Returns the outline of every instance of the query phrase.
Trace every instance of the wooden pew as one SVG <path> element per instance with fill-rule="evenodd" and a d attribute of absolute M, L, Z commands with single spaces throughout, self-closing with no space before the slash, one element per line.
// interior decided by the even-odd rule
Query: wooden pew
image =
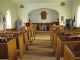
<path fill-rule="evenodd" d="M 80 42 L 75 42 L 73 43 L 70 44 L 72 45 L 68 44 L 70 45 L 65 45 L 64 50 L 64 60 L 80 60 Z M 79 49 L 79 50 L 78 51 L 78 49 Z"/>
<path fill-rule="evenodd" d="M 17 60 L 16 45 L 16 38 L 12 38 L 8 39 L 6 37 L 7 41 L 3 40 L 2 42 L 0 37 L 0 59 L 4 59 L 13 60 Z"/>
<path fill-rule="evenodd" d="M 23 39 L 23 34 L 19 34 L 21 35 L 18 35 L 17 39 L 18 38 L 19 49 L 19 53 L 21 59 L 24 54 L 25 48 L 25 47 Z"/>
<path fill-rule="evenodd" d="M 30 43 L 31 45 L 34 40 L 35 40 L 36 30 L 37 26 L 31 23 L 29 29 L 30 27 L 29 31 L 30 29 L 29 34 L 30 39 Z"/>
<path fill-rule="evenodd" d="M 64 30 L 64 27 L 66 26 L 58 25 L 54 25 L 56 26 L 52 26 L 50 31 L 51 35 L 50 33 L 50 39 L 52 42 L 53 44 L 54 42 L 56 33 L 55 32 L 60 30 Z"/>
<path fill-rule="evenodd" d="M 55 53 L 56 59 L 59 60 L 60 60 L 60 57 L 63 56 L 64 52 L 63 54 L 64 50 L 64 45 L 66 44 L 70 44 L 72 42 L 80 42 L 80 39 L 76 39 L 70 38 L 69 40 L 69 37 L 64 35 L 63 36 L 58 34 L 57 35 L 56 46 L 55 51 L 56 49 Z"/>
<path fill-rule="evenodd" d="M 54 44 L 55 36 L 55 32 L 59 29 L 59 25 L 54 25 L 50 26 L 50 39 L 52 43 L 52 47 Z"/>
<path fill-rule="evenodd" d="M 50 39 L 52 43 L 52 47 L 54 47 L 54 54 L 56 50 L 56 43 L 57 45 L 56 41 L 57 43 L 57 37 L 56 32 L 60 30 L 64 30 L 64 27 L 66 26 L 58 25 L 54 25 L 56 26 L 52 26 L 50 31 L 51 35 L 50 33 Z"/>
<path fill-rule="evenodd" d="M 80 34 L 80 29 L 66 29 L 67 31 L 72 33 L 78 35 Z"/>
<path fill-rule="evenodd" d="M 51 42 L 52 40 L 52 45 L 54 48 L 54 54 L 56 52 L 57 40 L 58 35 L 57 37 L 58 31 L 52 31 L 51 34 L 52 32 L 51 38 L 52 38 Z"/>
<path fill-rule="evenodd" d="M 56 53 L 56 49 L 57 43 L 57 36 L 56 32 L 54 32 L 53 39 L 53 43 L 54 49 L 54 53 Z"/>
<path fill-rule="evenodd" d="M 34 41 L 35 39 L 37 28 L 37 24 L 34 24 Z"/>
<path fill-rule="evenodd" d="M 57 46 L 60 47 L 62 46 L 58 44 L 61 43 L 59 44 L 64 44 L 59 42 L 63 42 L 61 41 L 56 41 L 58 40 L 62 40 L 57 36 L 58 32 L 57 31 L 53 31 L 53 33 L 51 32 L 52 33 L 51 36 L 51 40 L 54 47 L 55 56 L 57 56 L 57 52 L 59 52 L 59 53 L 60 55 L 58 56 L 61 56 L 61 54 L 63 55 L 63 53 L 60 53 L 61 51 L 61 49 L 59 48 L 57 48 Z M 74 29 L 76 30 L 72 29 L 67 29 L 69 30 L 65 30 L 67 31 L 74 34 L 79 35 L 80 33 L 80 29 Z M 61 27 L 57 26 L 57 30 L 60 30 L 58 29 L 63 30 L 64 30 L 64 27 L 60 28 Z M 58 50 L 60 49 L 60 51 L 57 51 Z M 66 42 L 66 44 L 67 44 L 67 43 Z M 63 50 L 63 49 L 62 48 L 62 50 Z M 59 59 L 60 59 L 60 58 L 59 57 Z M 57 60 L 58 60 L 58 59 L 57 58 Z"/>
<path fill-rule="evenodd" d="M 57 34 L 60 33 L 61 29 L 60 31 L 54 31 L 50 32 L 53 34 L 51 36 L 52 40 L 50 41 L 53 41 L 54 51 L 56 49 L 57 39 Z M 68 32 L 72 34 L 79 35 L 80 34 L 79 29 L 77 32 L 71 29 L 72 30 L 68 30 Z M 64 31 L 66 30 L 61 30 Z"/>
<path fill-rule="evenodd" d="M 29 42 L 30 42 L 28 38 L 28 31 L 24 31 L 26 32 L 23 32 L 23 38 L 25 46 L 25 50 L 29 49 L 28 48 Z"/>
<path fill-rule="evenodd" d="M 23 39 L 23 33 L 22 33 L 15 31 L 11 31 L 9 32 L 0 33 L 0 36 L 3 35 L 1 36 L 6 35 L 10 35 L 11 34 L 16 35 L 16 41 L 17 49 L 19 49 L 19 55 L 21 59 L 24 53 L 25 49 L 24 39 L 23 41 L 24 37 Z"/>
<path fill-rule="evenodd" d="M 31 39 L 31 35 L 30 26 L 27 26 L 25 25 L 22 30 L 23 35 L 24 39 L 25 47 L 26 51 L 28 48 L 29 43 L 30 45 Z M 35 29 L 34 33 L 36 31 L 36 27 Z M 33 34 L 34 36 L 36 35 L 34 34 Z M 35 37 L 34 38 L 35 40 Z"/>
<path fill-rule="evenodd" d="M 50 38 L 52 46 L 53 46 L 54 40 L 53 41 L 54 35 L 54 31 L 50 31 Z"/>
<path fill-rule="evenodd" d="M 65 26 L 61 25 L 57 25 L 56 28 L 56 30 L 64 30 Z"/>

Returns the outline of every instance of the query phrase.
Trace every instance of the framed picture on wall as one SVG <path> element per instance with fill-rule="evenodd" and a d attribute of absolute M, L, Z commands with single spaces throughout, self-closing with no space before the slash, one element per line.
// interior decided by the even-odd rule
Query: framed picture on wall
<path fill-rule="evenodd" d="M 45 20 L 47 18 L 47 14 L 46 11 L 42 11 L 41 14 L 41 19 Z"/>

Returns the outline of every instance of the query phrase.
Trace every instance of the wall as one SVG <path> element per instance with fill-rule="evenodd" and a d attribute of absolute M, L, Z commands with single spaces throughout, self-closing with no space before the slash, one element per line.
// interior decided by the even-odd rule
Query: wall
<path fill-rule="evenodd" d="M 65 19 L 68 19 L 73 18 L 74 12 L 75 14 L 77 3 L 79 3 L 80 0 L 76 0 L 78 2 L 75 3 L 75 0 L 72 2 L 74 3 L 72 4 L 76 4 L 76 5 L 71 6 L 71 5 L 66 4 L 65 6 L 60 6 L 60 4 L 52 3 L 43 3 L 29 4 L 24 4 L 24 8 L 19 8 L 19 6 L 18 4 L 16 8 L 16 4 L 8 0 L 0 0 L 0 10 L 1 10 L 3 14 L 2 15 L 6 14 L 7 10 L 9 9 L 11 13 L 11 18 L 12 28 L 16 27 L 15 26 L 15 22 L 18 16 L 22 17 L 23 22 L 28 22 L 28 14 L 33 10 L 41 8 L 47 8 L 55 10 L 59 12 L 59 20 L 60 24 L 64 24 L 64 26 L 66 22 L 65 21 L 65 20 L 62 22 L 61 20 L 61 16 L 64 16 L 64 20 Z M 2 25 L 1 27 L 2 23 L 0 23 L 0 28 L 4 28 L 3 27 Z M 74 11 L 72 11 L 72 7 L 73 7 Z M 71 14 L 71 12 L 72 12 L 72 13 Z M 17 15 L 17 13 L 18 13 L 18 14 Z M 37 21 L 37 20 L 36 19 L 36 21 Z"/>
<path fill-rule="evenodd" d="M 37 9 L 30 12 L 29 15 L 28 15 L 31 23 L 45 23 L 54 22 L 58 22 L 58 20 L 57 20 L 59 17 L 59 13 L 57 11 L 50 9 L 44 8 L 40 8 L 42 9 Z M 44 11 L 46 12 L 46 19 L 45 20 L 41 19 L 41 12 Z"/>
<path fill-rule="evenodd" d="M 6 15 L 8 9 L 9 11 L 10 9 L 11 15 L 11 20 L 12 28 L 14 28 L 15 24 L 14 24 L 17 17 L 17 13 L 16 4 L 10 1 L 6 0 L 0 0 L 0 9 L 1 13 L 0 16 L 4 17 L 2 16 Z M 3 29 L 3 25 L 4 24 L 0 23 L 0 29 Z M 1 27 L 1 25 L 2 25 L 2 26 Z"/>
<path fill-rule="evenodd" d="M 78 8 L 80 5 L 80 0 L 73 0 L 72 3 L 72 17 L 73 19 L 75 15 L 75 19 L 74 26 L 77 27 L 77 12 Z"/>
<path fill-rule="evenodd" d="M 60 3 L 59 5 L 52 3 L 40 3 L 38 4 L 26 4 L 25 3 L 24 8 L 19 8 L 19 5 L 18 8 L 18 15 L 22 17 L 23 21 L 24 22 L 28 22 L 28 14 L 33 10 L 41 8 L 47 8 L 55 10 L 59 12 L 59 18 L 60 20 L 62 15 L 63 17 L 64 15 L 64 19 L 67 19 L 68 19 L 72 18 L 71 14 L 72 16 L 71 12 L 71 8 L 72 10 L 71 5 L 60 6 Z M 62 20 L 59 21 L 61 25 L 62 24 L 66 24 L 65 23 L 65 20 L 64 21 L 64 23 L 62 22 L 60 21 Z"/>

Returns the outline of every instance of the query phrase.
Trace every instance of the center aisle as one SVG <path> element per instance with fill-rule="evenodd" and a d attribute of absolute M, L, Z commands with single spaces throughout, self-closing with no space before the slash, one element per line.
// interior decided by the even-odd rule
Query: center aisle
<path fill-rule="evenodd" d="M 20 60 L 55 60 L 55 58 L 53 52 L 54 52 L 52 47 L 51 47 L 50 34 L 49 32 L 37 32 L 36 37 L 36 39 L 34 41 L 29 47 L 28 51 L 26 51 L 22 59 Z"/>

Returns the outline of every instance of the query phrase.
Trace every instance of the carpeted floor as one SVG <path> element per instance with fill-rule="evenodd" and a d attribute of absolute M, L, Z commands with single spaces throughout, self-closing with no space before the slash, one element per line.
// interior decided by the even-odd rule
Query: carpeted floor
<path fill-rule="evenodd" d="M 51 45 L 50 39 L 50 35 L 49 32 L 37 32 L 36 37 L 36 38 L 32 44 L 31 46 L 30 44 L 28 51 L 26 51 L 22 59 L 17 59 L 20 60 L 55 60 L 54 53 L 53 54 L 54 51 Z"/>

